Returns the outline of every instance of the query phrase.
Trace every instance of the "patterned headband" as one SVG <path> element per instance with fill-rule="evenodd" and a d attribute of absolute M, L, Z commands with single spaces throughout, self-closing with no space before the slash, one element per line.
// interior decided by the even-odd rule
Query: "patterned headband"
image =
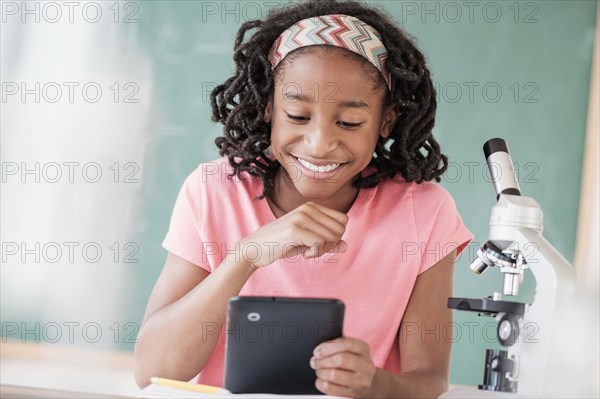
<path fill-rule="evenodd" d="M 299 21 L 280 34 L 273 44 L 269 52 L 269 60 L 273 69 L 282 61 L 287 54 L 299 48 L 314 45 L 331 45 L 347 49 L 364 57 L 380 71 L 391 92 L 392 89 L 392 79 L 384 64 L 389 52 L 382 43 L 380 34 L 373 27 L 354 17 L 341 14 L 332 14 L 309 18 Z"/>

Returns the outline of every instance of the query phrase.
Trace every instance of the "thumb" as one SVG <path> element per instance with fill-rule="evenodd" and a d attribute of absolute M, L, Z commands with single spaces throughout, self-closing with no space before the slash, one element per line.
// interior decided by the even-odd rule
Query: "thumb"
<path fill-rule="evenodd" d="M 311 247 L 307 248 L 304 252 L 304 258 L 313 257 L 319 257 L 326 253 L 343 253 L 347 251 L 348 247 L 347 241 L 340 240 L 337 244 L 331 243 L 327 243 L 321 250 L 317 247 Z"/>
<path fill-rule="evenodd" d="M 333 253 L 343 253 L 347 252 L 348 248 L 348 244 L 345 240 L 341 240 L 336 244 L 332 245 L 326 252 Z"/>

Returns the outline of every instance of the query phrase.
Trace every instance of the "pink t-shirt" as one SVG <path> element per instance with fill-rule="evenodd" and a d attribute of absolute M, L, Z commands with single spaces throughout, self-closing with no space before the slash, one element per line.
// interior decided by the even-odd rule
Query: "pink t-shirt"
<path fill-rule="evenodd" d="M 365 340 L 369 344 L 374 365 L 396 373 L 401 371 L 398 337 L 399 327 L 418 275 L 437 263 L 455 248 L 459 254 L 473 237 L 463 223 L 450 194 L 438 184 L 427 182 L 420 184 L 405 182 L 400 176 L 369 189 L 361 189 L 348 214 L 349 220 L 343 239 L 349 244 L 347 253 L 326 254 L 316 259 L 304 259 L 300 257 L 281 259 L 255 272 L 242 289 L 240 295 L 338 298 L 346 304 L 343 335 Z M 262 190 L 262 184 L 259 178 L 249 176 L 229 178 L 232 170 L 226 158 L 201 164 L 185 181 L 175 205 L 169 230 L 162 246 L 172 253 L 211 272 L 217 268 L 228 251 L 233 251 L 241 240 L 275 218 L 266 200 L 255 200 Z M 198 383 L 223 386 L 225 329 L 222 327 L 220 339 L 207 364 L 199 376 Z"/>

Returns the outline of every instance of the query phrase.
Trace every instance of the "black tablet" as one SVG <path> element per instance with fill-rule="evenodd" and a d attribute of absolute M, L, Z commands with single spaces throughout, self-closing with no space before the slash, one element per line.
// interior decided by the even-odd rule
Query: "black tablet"
<path fill-rule="evenodd" d="M 316 394 L 321 394 L 315 387 L 316 373 L 310 366 L 309 361 L 316 346 L 322 342 L 341 337 L 345 307 L 341 301 L 333 299 L 241 296 L 232 298 L 229 303 L 227 318 L 224 386 L 232 393 Z"/>

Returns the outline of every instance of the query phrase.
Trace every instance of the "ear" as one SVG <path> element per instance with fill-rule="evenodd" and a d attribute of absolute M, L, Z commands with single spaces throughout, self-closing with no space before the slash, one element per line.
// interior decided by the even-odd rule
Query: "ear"
<path fill-rule="evenodd" d="M 267 123 L 271 123 L 272 118 L 272 114 L 273 104 L 272 98 L 269 98 L 269 99 L 266 106 L 265 105 L 265 110 L 263 120 Z"/>
<path fill-rule="evenodd" d="M 395 126 L 398 119 L 398 112 L 396 108 L 395 104 L 390 104 L 384 111 L 382 117 L 382 123 L 381 127 L 380 134 L 383 138 L 387 139 Z"/>

